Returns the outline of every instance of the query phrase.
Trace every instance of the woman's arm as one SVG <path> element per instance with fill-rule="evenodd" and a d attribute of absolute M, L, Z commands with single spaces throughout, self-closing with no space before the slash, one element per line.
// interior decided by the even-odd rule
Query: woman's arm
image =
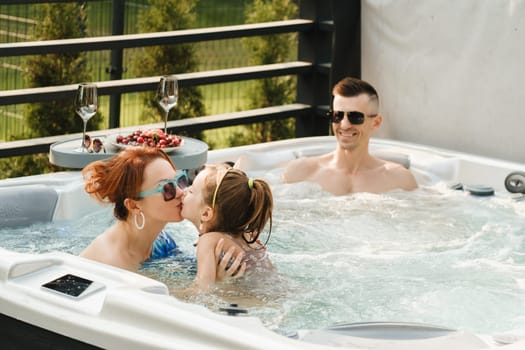
<path fill-rule="evenodd" d="M 226 242 L 220 233 L 208 233 L 200 237 L 197 246 L 197 274 L 193 285 L 202 290 L 206 290 L 213 284 L 218 281 L 228 278 L 235 278 L 243 276 L 247 265 L 243 261 L 244 253 L 241 249 L 230 243 L 229 247 L 221 260 L 221 253 L 224 252 Z M 235 257 L 228 268 L 228 264 L 232 257 Z"/>
<path fill-rule="evenodd" d="M 244 257 L 244 253 L 238 254 L 231 265 L 227 267 L 229 262 L 232 258 L 236 247 L 231 247 L 224 253 L 224 238 L 220 238 L 215 248 L 215 255 L 217 268 L 216 275 L 216 281 L 222 281 L 229 278 L 238 278 L 243 276 L 246 268 L 246 262 L 243 261 Z M 224 254 L 222 260 L 220 258 L 222 251 Z"/>

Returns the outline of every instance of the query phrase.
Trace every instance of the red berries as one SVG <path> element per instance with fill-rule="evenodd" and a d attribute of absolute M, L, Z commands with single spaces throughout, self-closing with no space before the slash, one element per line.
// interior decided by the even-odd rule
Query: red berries
<path fill-rule="evenodd" d="M 138 146 L 146 146 L 160 148 L 169 148 L 176 147 L 180 146 L 182 140 L 180 136 L 175 135 L 165 134 L 161 129 L 156 129 L 144 130 L 146 131 L 137 130 L 130 134 L 126 136 L 118 135 L 115 140 L 118 144 Z"/>

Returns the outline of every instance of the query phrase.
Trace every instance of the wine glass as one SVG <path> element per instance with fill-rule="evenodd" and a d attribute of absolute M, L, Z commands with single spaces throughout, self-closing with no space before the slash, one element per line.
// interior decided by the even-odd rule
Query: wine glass
<path fill-rule="evenodd" d="M 97 85 L 90 83 L 81 83 L 78 87 L 77 93 L 75 99 L 75 110 L 78 115 L 82 118 L 83 122 L 83 132 L 82 143 L 80 148 L 76 149 L 76 151 L 81 152 L 88 152 L 85 144 L 86 134 L 86 128 L 88 120 L 95 115 L 98 107 L 97 96 Z"/>
<path fill-rule="evenodd" d="M 169 112 L 172 108 L 176 106 L 178 98 L 178 78 L 174 75 L 166 75 L 161 77 L 158 87 L 157 94 L 157 98 L 159 105 L 163 110 L 165 114 L 164 117 L 165 117 L 164 132 L 167 133 L 167 121 Z"/>

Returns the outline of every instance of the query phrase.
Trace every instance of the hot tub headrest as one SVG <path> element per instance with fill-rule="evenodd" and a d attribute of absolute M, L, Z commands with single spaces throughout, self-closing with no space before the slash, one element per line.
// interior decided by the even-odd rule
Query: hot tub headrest
<path fill-rule="evenodd" d="M 55 189 L 44 185 L 38 185 L 33 185 L 0 187 L 0 225 L 4 227 L 8 227 L 28 225 L 38 222 L 48 222 L 52 220 L 55 209 L 58 199 L 58 194 Z"/>
<path fill-rule="evenodd" d="M 400 164 L 407 169 L 409 169 L 411 164 L 410 156 L 407 154 L 394 151 L 379 149 L 377 150 L 372 150 L 371 153 L 374 156 L 380 159 L 391 162 Z"/>

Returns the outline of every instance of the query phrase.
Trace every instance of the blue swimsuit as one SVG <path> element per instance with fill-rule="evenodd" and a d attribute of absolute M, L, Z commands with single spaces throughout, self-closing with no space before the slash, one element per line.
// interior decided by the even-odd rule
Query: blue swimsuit
<path fill-rule="evenodd" d="M 153 244 L 152 251 L 149 259 L 147 260 L 159 259 L 171 256 L 175 256 L 180 252 L 173 238 L 165 231 L 161 231 L 155 240 Z"/>

